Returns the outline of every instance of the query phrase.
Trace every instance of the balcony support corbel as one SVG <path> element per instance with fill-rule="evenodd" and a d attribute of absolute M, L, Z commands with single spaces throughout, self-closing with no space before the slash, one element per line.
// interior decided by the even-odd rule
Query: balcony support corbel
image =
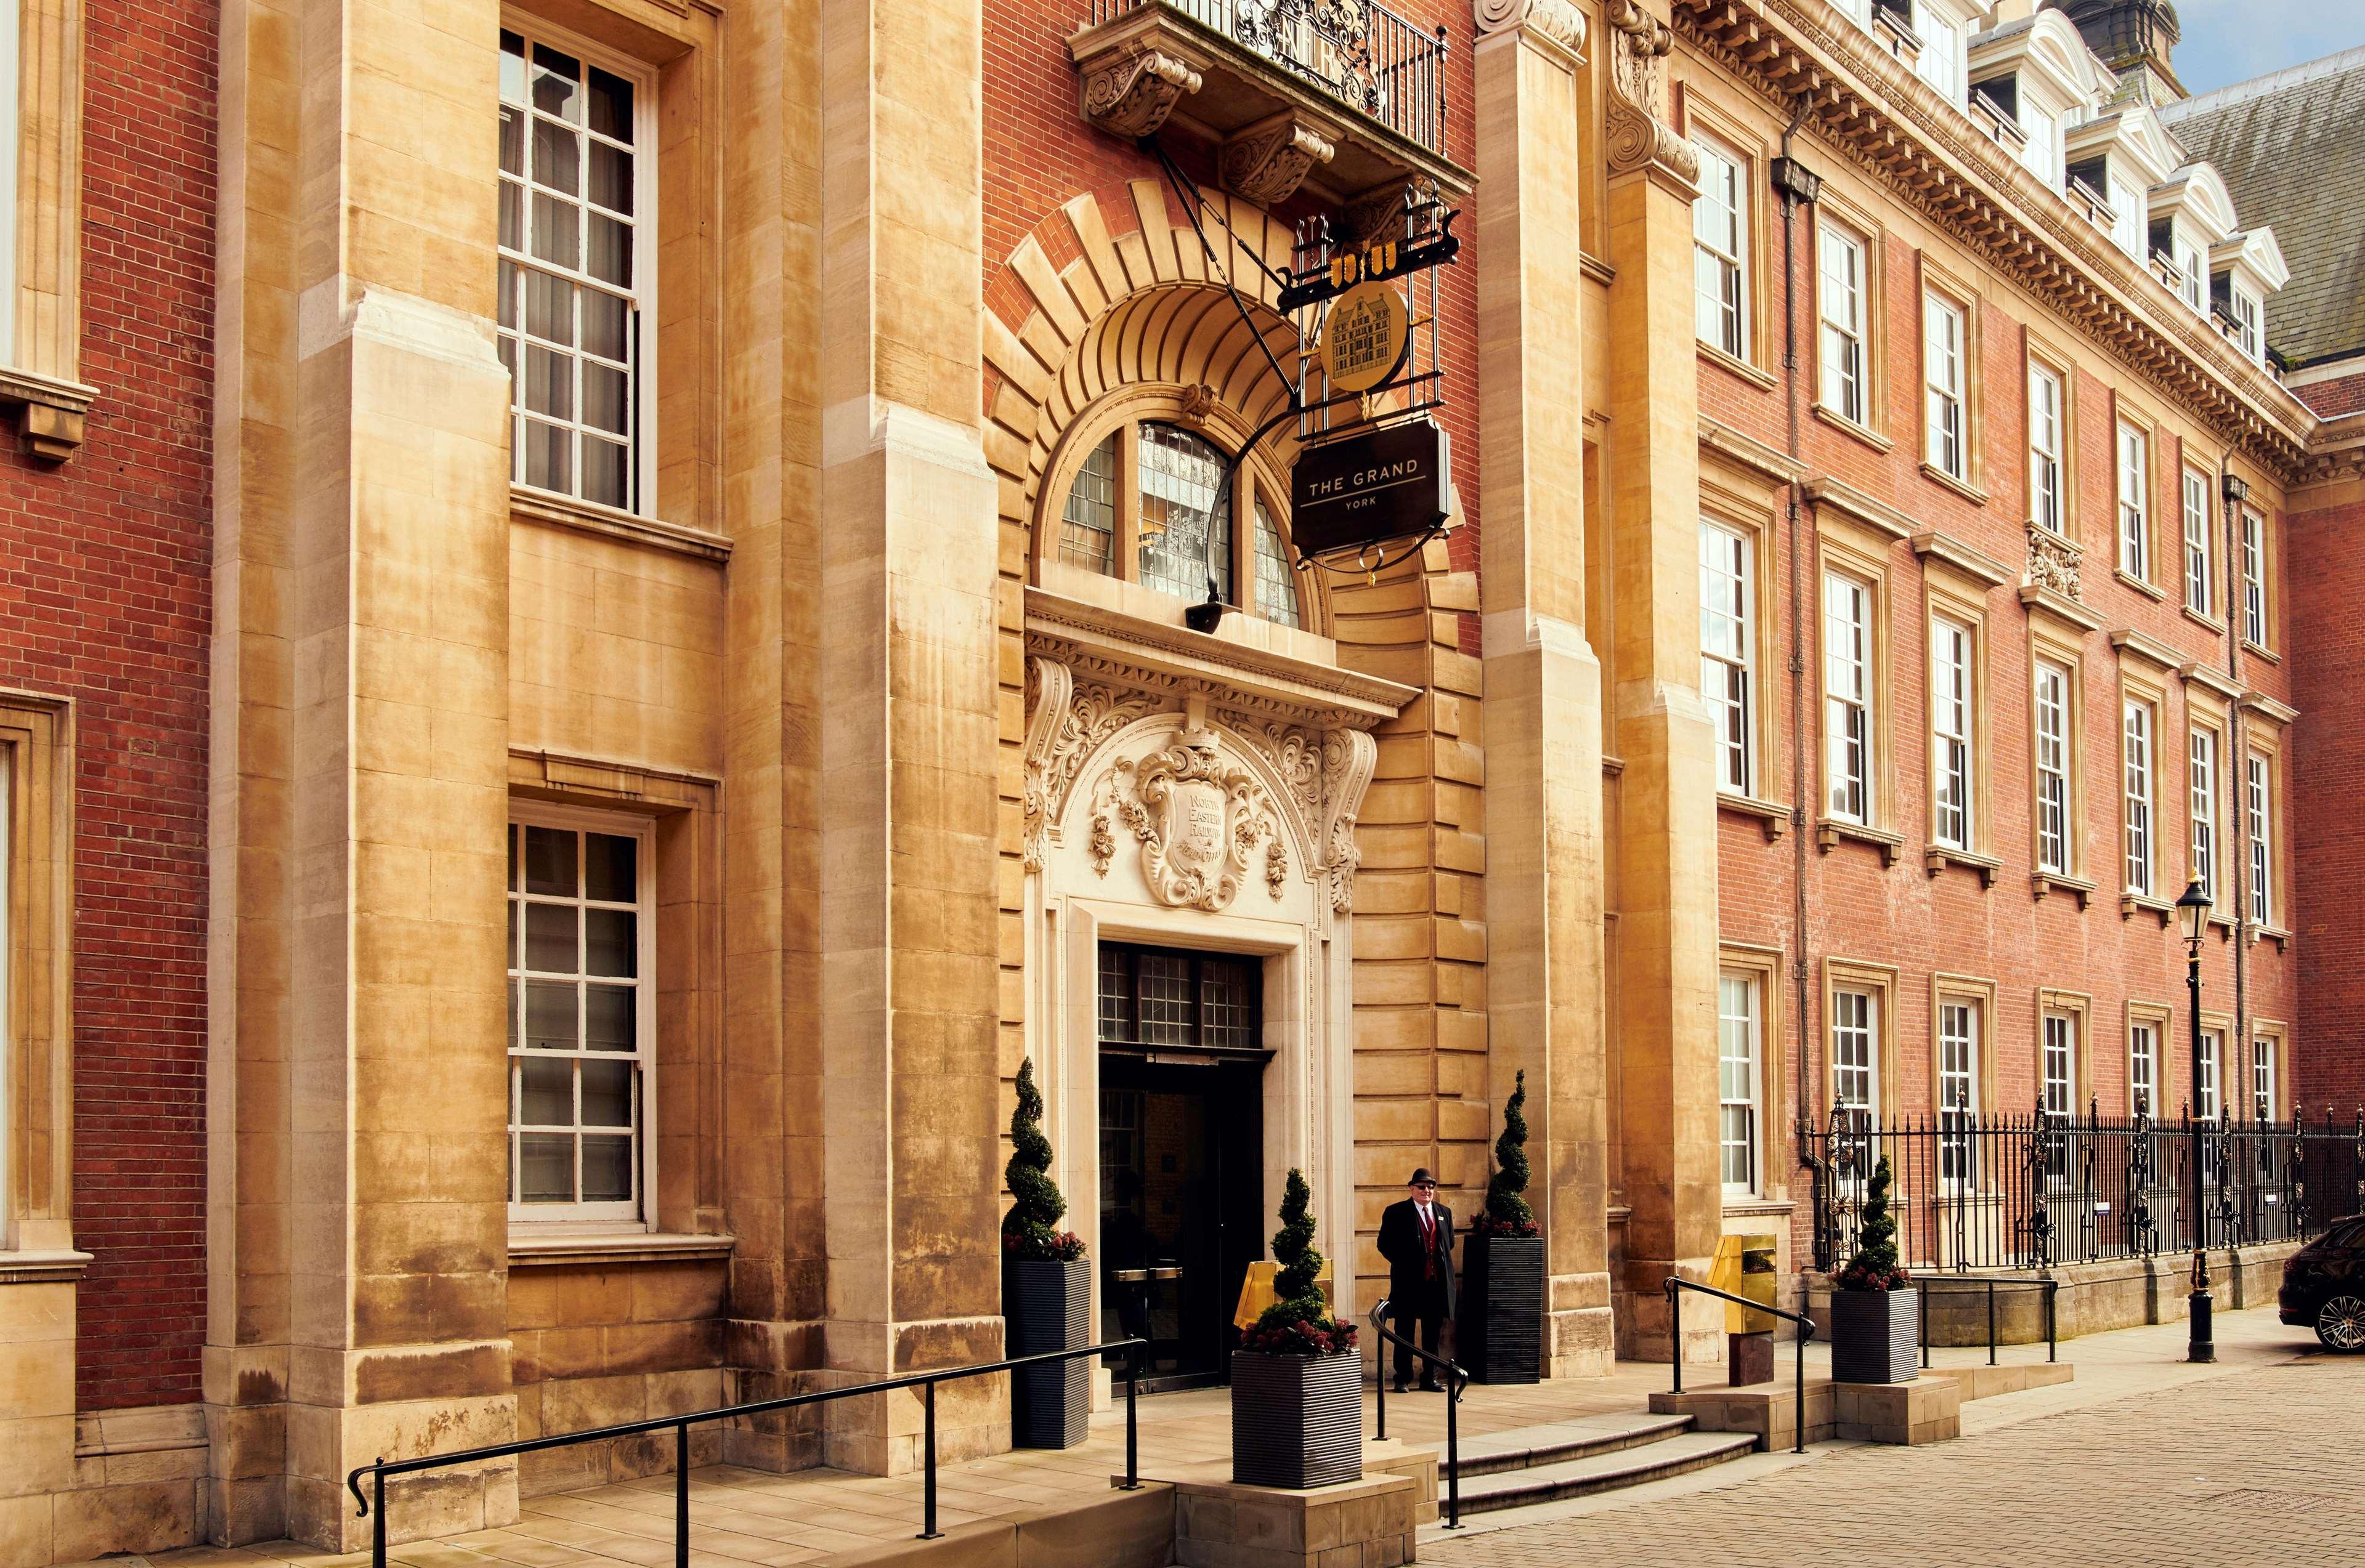
<path fill-rule="evenodd" d="M 1294 196 L 1315 165 L 1330 162 L 1336 146 L 1318 121 L 1295 108 L 1286 108 L 1226 139 L 1218 161 L 1219 182 L 1230 193 L 1268 209 Z"/>
<path fill-rule="evenodd" d="M 1098 129 L 1130 140 L 1156 133 L 1182 97 L 1200 91 L 1203 74 L 1180 56 L 1128 39 L 1080 65 L 1080 106 L 1082 116 Z"/>

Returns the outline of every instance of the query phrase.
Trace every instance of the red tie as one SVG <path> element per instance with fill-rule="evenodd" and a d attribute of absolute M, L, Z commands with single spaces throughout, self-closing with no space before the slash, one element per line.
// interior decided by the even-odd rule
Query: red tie
<path fill-rule="evenodd" d="M 1423 1208 L 1418 1210 L 1424 1234 L 1424 1276 L 1429 1278 L 1435 1277 L 1435 1227 L 1430 1211 Z"/>

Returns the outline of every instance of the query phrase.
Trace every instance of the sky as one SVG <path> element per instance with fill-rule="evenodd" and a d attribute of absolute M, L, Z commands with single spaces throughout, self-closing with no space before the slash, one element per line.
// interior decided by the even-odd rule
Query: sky
<path fill-rule="evenodd" d="M 2365 44 L 2365 0 L 2175 0 L 2182 35 L 2172 54 L 2172 67 L 2189 92 L 2198 94 Z"/>

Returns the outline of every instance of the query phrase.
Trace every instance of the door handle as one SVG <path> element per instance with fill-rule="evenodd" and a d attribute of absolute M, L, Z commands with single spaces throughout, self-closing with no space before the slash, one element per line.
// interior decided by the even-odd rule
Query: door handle
<path fill-rule="evenodd" d="M 1147 1282 L 1151 1277 L 1151 1271 L 1145 1269 L 1121 1270 L 1114 1271 L 1113 1277 L 1117 1282 L 1133 1283 Z"/>
<path fill-rule="evenodd" d="M 1178 1267 L 1169 1267 L 1148 1270 L 1149 1277 L 1155 1280 L 1169 1281 L 1179 1279 L 1184 1271 Z"/>

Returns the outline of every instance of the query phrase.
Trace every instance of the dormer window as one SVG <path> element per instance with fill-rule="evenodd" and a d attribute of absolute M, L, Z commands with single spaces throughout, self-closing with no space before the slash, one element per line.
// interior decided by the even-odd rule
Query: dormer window
<path fill-rule="evenodd" d="M 2244 355 L 2255 361 L 2263 360 L 2263 307 L 2259 300 L 2237 286 L 2230 289 L 2231 313 L 2235 325 L 2235 342 Z"/>
<path fill-rule="evenodd" d="M 2185 303 L 2195 312 L 2205 316 L 2207 312 L 2205 257 L 2200 246 L 2191 242 L 2180 229 L 2171 231 L 2171 257 L 2179 274 L 2179 291 Z"/>

